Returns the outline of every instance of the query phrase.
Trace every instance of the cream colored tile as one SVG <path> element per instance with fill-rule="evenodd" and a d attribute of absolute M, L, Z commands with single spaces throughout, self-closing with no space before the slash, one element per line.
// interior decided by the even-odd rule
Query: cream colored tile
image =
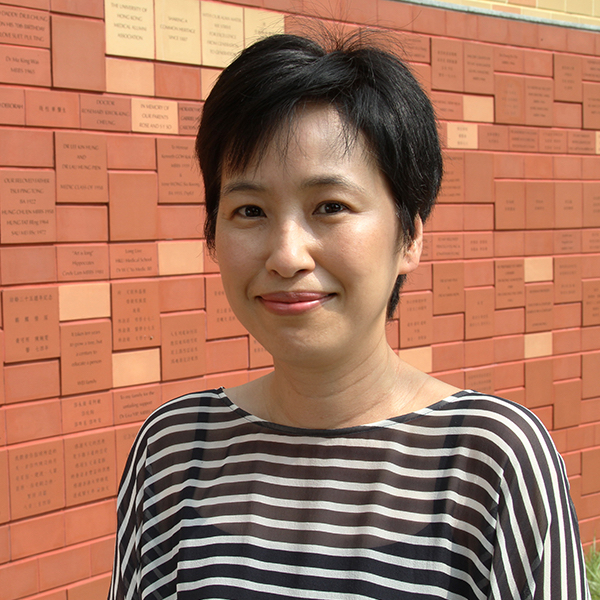
<path fill-rule="evenodd" d="M 589 16 L 593 15 L 593 0 L 566 0 L 566 12 Z"/>
<path fill-rule="evenodd" d="M 114 353 L 112 357 L 113 369 L 113 387 L 122 387 L 154 382 L 160 381 L 160 351 L 157 347 L 151 349 L 126 352 Z"/>
<path fill-rule="evenodd" d="M 106 54 L 154 59 L 154 11 L 153 0 L 138 0 L 126 2 L 117 2 L 113 0 L 105 0 Z"/>
<path fill-rule="evenodd" d="M 111 317 L 110 282 L 98 282 L 96 283 L 66 284 L 59 286 L 59 317 L 60 321 L 66 321 L 107 317 Z"/>
<path fill-rule="evenodd" d="M 266 36 L 276 34 L 281 34 L 285 32 L 284 15 L 278 13 L 246 7 L 244 10 L 244 43 L 246 47 Z"/>
<path fill-rule="evenodd" d="M 154 80 L 154 66 L 151 62 L 137 61 L 122 59 L 106 58 L 106 84 L 108 92 L 137 95 L 146 96 L 153 96 L 155 91 Z"/>
<path fill-rule="evenodd" d="M 132 132 L 178 134 L 178 103 L 173 101 L 133 98 L 131 100 L 132 124 Z"/>
<path fill-rule="evenodd" d="M 566 0 L 537 0 L 537 8 L 542 9 L 546 9 L 552 11 L 556 11 L 565 12 L 566 4 Z"/>
<path fill-rule="evenodd" d="M 478 149 L 478 128 L 476 124 L 469 123 L 447 122 L 447 148 L 466 149 Z"/>
<path fill-rule="evenodd" d="M 244 47 L 244 28 L 243 24 L 244 16 L 243 7 L 222 4 L 201 0 L 201 10 L 202 63 L 206 66 L 223 67 L 227 66 Z"/>
<path fill-rule="evenodd" d="M 527 283 L 545 281 L 553 281 L 553 257 L 526 257 L 524 260 L 524 281 Z"/>
<path fill-rule="evenodd" d="M 542 332 L 538 333 L 525 334 L 524 339 L 524 358 L 526 359 L 552 355 L 553 349 L 552 332 Z"/>
<path fill-rule="evenodd" d="M 596 154 L 600 154 L 600 131 L 599 131 L 597 132 L 596 133 Z"/>
<path fill-rule="evenodd" d="M 401 350 L 398 353 L 399 358 L 409 364 L 426 373 L 430 373 L 432 370 L 432 349 L 429 345 L 425 347 L 421 347 Z"/>
<path fill-rule="evenodd" d="M 162 276 L 169 275 L 194 274 L 203 272 L 204 264 L 204 250 L 202 241 L 165 241 L 163 242 L 158 242 L 158 252 L 159 274 Z"/>
<path fill-rule="evenodd" d="M 463 117 L 465 121 L 482 122 L 487 122 L 492 123 L 494 120 L 494 98 L 490 96 L 485 96 L 463 95 Z"/>
<path fill-rule="evenodd" d="M 200 10 L 199 0 L 155 0 L 156 59 L 160 60 L 199 65 L 201 61 Z"/>
<path fill-rule="evenodd" d="M 221 69 L 201 68 L 201 99 L 205 101 L 222 71 Z"/>

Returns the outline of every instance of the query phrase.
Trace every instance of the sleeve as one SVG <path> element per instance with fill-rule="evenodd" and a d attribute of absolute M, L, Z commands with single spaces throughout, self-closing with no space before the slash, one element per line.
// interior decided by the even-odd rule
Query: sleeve
<path fill-rule="evenodd" d="M 565 466 L 548 433 L 536 417 L 518 406 L 516 427 L 507 437 L 506 460 L 499 492 L 494 551 L 492 563 L 489 600 L 590 600 L 577 518 L 570 496 Z"/>
<path fill-rule="evenodd" d="M 141 580 L 141 570 L 140 545 L 142 525 L 142 514 L 143 476 L 146 454 L 141 433 L 137 439 L 129 455 L 120 484 L 117 500 L 117 527 L 116 542 L 112 577 L 107 600 L 137 600 L 141 598 L 140 584 Z"/>

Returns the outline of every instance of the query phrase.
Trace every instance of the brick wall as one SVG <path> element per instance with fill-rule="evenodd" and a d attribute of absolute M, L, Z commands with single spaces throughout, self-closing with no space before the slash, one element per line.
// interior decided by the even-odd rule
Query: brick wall
<path fill-rule="evenodd" d="M 243 382 L 268 370 L 271 357 L 244 331 L 227 306 L 217 269 L 206 252 L 202 236 L 203 192 L 191 157 L 195 124 L 214 78 L 237 50 L 263 31 L 295 31 L 303 15 L 351 26 L 364 23 L 397 31 L 408 58 L 436 105 L 446 146 L 446 178 L 440 201 L 426 230 L 424 263 L 407 284 L 398 315 L 388 328 L 389 340 L 404 359 L 452 384 L 500 394 L 530 407 L 545 422 L 566 462 L 585 545 L 600 533 L 600 33 L 380 0 L 324 4 L 287 0 L 246 0 L 239 3 L 155 0 L 23 0 L 0 6 L 0 222 L 1 344 L 3 359 L 0 406 L 0 587 L 2 599 L 93 600 L 105 597 L 111 569 L 117 484 L 132 440 L 143 419 L 161 402 L 188 391 Z"/>

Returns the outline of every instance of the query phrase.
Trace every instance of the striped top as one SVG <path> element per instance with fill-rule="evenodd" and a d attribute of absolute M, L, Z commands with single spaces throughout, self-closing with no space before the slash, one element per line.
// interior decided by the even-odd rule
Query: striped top
<path fill-rule="evenodd" d="M 236 407 L 221 389 L 182 396 L 158 408 L 143 425 L 131 452 L 119 490 L 117 547 L 109 599 L 208 599 L 255 600 L 302 598 L 316 600 L 359 599 L 580 600 L 588 597 L 576 516 L 570 499 L 564 465 L 543 425 L 527 409 L 506 400 L 466 390 L 417 412 L 365 426 L 331 430 L 298 429 L 265 422 Z"/>

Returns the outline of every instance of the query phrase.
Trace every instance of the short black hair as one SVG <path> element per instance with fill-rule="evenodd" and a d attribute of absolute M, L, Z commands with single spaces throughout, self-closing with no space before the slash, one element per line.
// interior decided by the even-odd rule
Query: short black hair
<path fill-rule="evenodd" d="M 267 37 L 246 48 L 221 74 L 205 102 L 195 146 L 205 185 L 206 205 L 205 237 L 210 250 L 214 249 L 216 225 L 223 168 L 235 172 L 243 171 L 254 158 L 260 158 L 281 128 L 292 124 L 298 110 L 307 104 L 322 104 L 336 108 L 348 133 L 355 136 L 362 135 L 388 183 L 396 205 L 403 245 L 413 240 L 417 215 L 425 222 L 433 207 L 440 186 L 443 169 L 435 115 L 431 103 L 406 64 L 393 53 L 366 42 L 370 37 L 359 31 L 343 39 L 328 38 L 328 46 L 306 37 L 284 34 Z M 398 304 L 400 287 L 406 277 L 400 275 L 388 304 L 387 314 L 390 319 Z"/>

